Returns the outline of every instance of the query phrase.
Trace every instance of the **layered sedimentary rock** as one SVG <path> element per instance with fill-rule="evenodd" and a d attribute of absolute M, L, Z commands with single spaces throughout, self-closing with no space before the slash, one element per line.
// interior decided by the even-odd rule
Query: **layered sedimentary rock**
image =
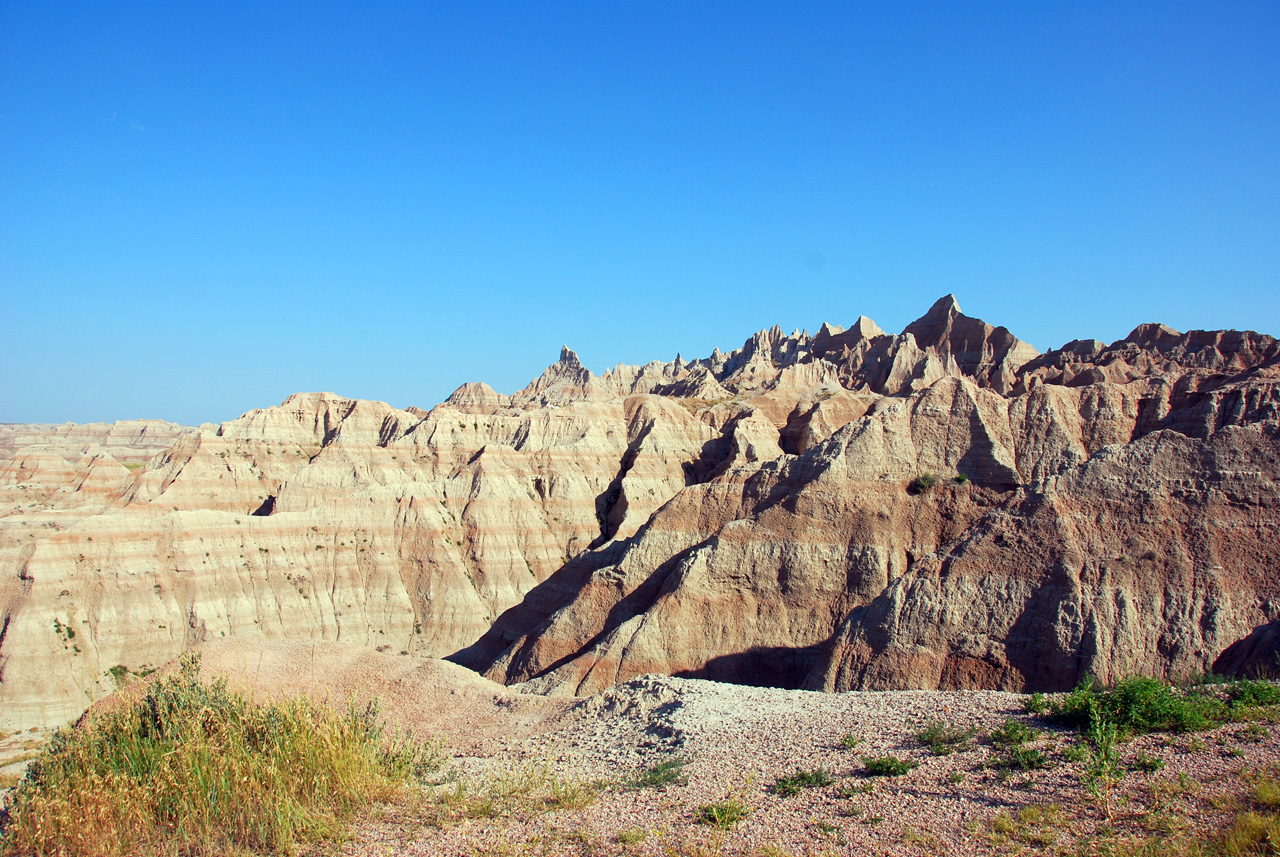
<path fill-rule="evenodd" d="M 471 382 L 429 412 L 315 393 L 181 434 L 132 471 L 100 448 L 42 458 L 32 442 L 0 468 L 0 729 L 64 722 L 131 673 L 141 673 L 204 640 L 336 640 L 408 655 L 445 656 L 506 683 L 555 694 L 589 693 L 647 671 L 823 689 L 908 687 L 1058 689 L 1092 671 L 1104 680 L 1132 672 L 1171 674 L 1206 670 L 1225 647 L 1280 616 L 1277 495 L 1280 346 L 1258 333 L 1177 331 L 1146 324 L 1117 344 L 1077 341 L 1041 356 L 1006 330 L 964 315 L 950 295 L 897 335 L 861 317 L 848 330 L 824 324 L 817 334 L 761 330 L 733 352 L 590 372 L 569 348 L 540 377 L 510 396 Z"/>
<path fill-rule="evenodd" d="M 1182 334 L 1149 324 L 1112 346 L 1076 343 L 1039 357 L 1003 331 L 960 316 L 947 298 L 899 337 L 887 337 L 863 321 L 850 332 L 825 327 L 794 366 L 815 359 L 832 363 L 852 395 L 883 392 L 832 435 L 783 446 L 785 454 L 768 461 L 734 453 L 734 466 L 672 498 L 628 544 L 579 558 L 540 587 L 457 660 L 508 681 L 526 681 L 546 692 L 587 694 L 646 671 L 821 689 L 948 688 L 1064 689 L 1091 673 L 1105 680 L 1139 672 L 1173 675 L 1206 671 L 1222 649 L 1280 611 L 1277 416 L 1277 342 L 1268 336 L 1232 332 Z M 747 347 L 773 347 L 767 334 Z"/>

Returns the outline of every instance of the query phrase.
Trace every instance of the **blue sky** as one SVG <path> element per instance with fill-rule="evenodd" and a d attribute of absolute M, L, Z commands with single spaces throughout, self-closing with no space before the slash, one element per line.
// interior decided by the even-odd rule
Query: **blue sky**
<path fill-rule="evenodd" d="M 967 312 L 1004 326 L 1042 350 L 1076 337 L 1119 338 L 1140 322 L 1280 331 L 1280 3 L 1149 3 L 368 3 L 0 2 L 0 421 L 87 421 L 145 417 L 216 422 L 310 389 L 427 408 L 470 379 L 510 392 L 538 374 L 568 342 L 591 368 L 734 348 L 759 327 L 809 328 L 866 314 L 895 332 L 951 291 Z"/>

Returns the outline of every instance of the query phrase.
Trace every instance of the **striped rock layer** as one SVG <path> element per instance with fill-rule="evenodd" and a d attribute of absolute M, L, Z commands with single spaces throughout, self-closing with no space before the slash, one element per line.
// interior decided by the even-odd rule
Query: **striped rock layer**
<path fill-rule="evenodd" d="M 428 412 L 325 394 L 302 394 L 216 427 L 172 428 L 164 446 L 122 461 L 85 426 L 80 447 L 41 442 L 39 429 L 3 427 L 28 440 L 0 451 L 0 729 L 65 723 L 99 697 L 200 642 L 229 638 L 339 641 L 395 654 L 444 656 L 501 681 L 553 694 L 582 695 L 648 672 L 813 689 L 944 688 L 1063 689 L 1090 673 L 1107 680 L 1138 672 L 1168 675 L 1205 671 L 1228 646 L 1279 617 L 1280 345 L 1269 336 L 1231 331 L 1186 333 L 1145 324 L 1117 344 L 1078 340 L 1041 356 L 1006 330 L 963 315 L 949 295 L 896 336 L 861 318 L 849 330 L 825 325 L 816 334 L 761 331 L 733 353 L 590 372 L 569 349 L 532 384 L 510 396 L 470 383 Z"/>

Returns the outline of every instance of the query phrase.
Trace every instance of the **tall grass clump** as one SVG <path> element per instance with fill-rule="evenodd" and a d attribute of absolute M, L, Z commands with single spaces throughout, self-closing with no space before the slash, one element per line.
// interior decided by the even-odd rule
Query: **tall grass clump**
<path fill-rule="evenodd" d="M 406 738 L 384 735 L 374 706 L 354 707 L 341 716 L 304 698 L 261 705 L 228 690 L 225 680 L 201 683 L 198 656 L 187 656 L 176 674 L 152 683 L 143 697 L 110 712 L 91 716 L 74 729 L 61 731 L 29 768 L 0 813 L 0 854 L 84 857 L 130 853 L 200 855 L 289 852 L 296 844 L 340 835 L 345 822 L 360 808 L 392 796 L 401 786 L 438 765 L 438 757 Z"/>

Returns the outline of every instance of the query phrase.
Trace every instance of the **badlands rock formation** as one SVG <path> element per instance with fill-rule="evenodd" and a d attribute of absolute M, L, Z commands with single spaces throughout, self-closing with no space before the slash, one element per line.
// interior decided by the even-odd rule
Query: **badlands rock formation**
<path fill-rule="evenodd" d="M 1169 675 L 1208 669 L 1224 648 L 1280 616 L 1277 501 L 1280 344 L 1254 332 L 1178 332 L 1145 324 L 1117 344 L 1077 341 L 1041 356 L 1007 330 L 967 317 L 950 296 L 895 336 L 862 317 L 849 330 L 825 325 L 815 334 L 762 330 L 733 353 L 590 372 L 569 349 L 531 385 L 509 396 L 474 382 L 428 412 L 315 393 L 182 435 L 141 469 L 47 479 L 72 490 L 33 491 L 31 469 L 6 465 L 0 487 L 10 499 L 0 527 L 0 729 L 64 722 L 115 685 L 201 641 L 286 639 L 347 642 L 410 655 L 444 656 L 501 681 L 552 694 L 586 694 L 648 672 L 792 687 L 1061 689 L 1091 672 L 1105 680 L 1138 671 Z"/>

